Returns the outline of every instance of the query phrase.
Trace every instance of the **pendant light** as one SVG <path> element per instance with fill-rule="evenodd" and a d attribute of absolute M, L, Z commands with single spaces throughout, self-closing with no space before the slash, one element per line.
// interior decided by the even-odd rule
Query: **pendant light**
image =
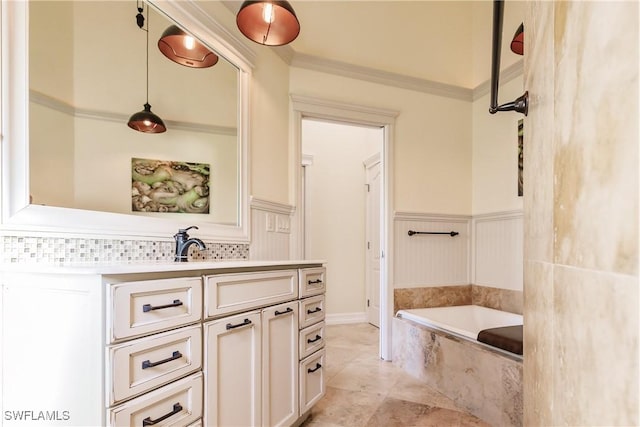
<path fill-rule="evenodd" d="M 515 33 L 510 45 L 511 50 L 515 53 L 519 55 L 523 55 L 524 45 L 523 46 L 524 40 L 524 28 L 522 22 Z"/>
<path fill-rule="evenodd" d="M 293 41 L 298 35 L 300 31 L 300 24 L 292 7 L 287 1 L 269 0 L 246 0 L 242 5 L 237 15 L 236 23 L 240 31 L 249 39 L 260 44 L 272 46 L 279 46 L 287 44 Z"/>
<path fill-rule="evenodd" d="M 151 106 L 148 102 L 149 74 L 149 45 L 148 41 L 149 35 L 149 23 L 147 22 L 147 30 L 143 28 L 144 24 L 143 7 L 137 6 L 138 13 L 136 16 L 136 21 L 139 28 L 146 32 L 146 102 L 142 111 L 135 113 L 129 118 L 128 125 L 131 128 L 137 131 L 145 133 L 161 133 L 166 131 L 166 127 L 160 117 L 151 112 Z M 149 20 L 149 15 L 147 9 L 147 21 Z"/>
<path fill-rule="evenodd" d="M 163 33 L 161 37 L 158 41 L 158 48 L 167 58 L 177 63 L 188 67 L 197 68 L 206 68 L 215 65 L 218 61 L 219 57 L 204 46 L 204 45 L 176 25 L 170 25 Z"/>

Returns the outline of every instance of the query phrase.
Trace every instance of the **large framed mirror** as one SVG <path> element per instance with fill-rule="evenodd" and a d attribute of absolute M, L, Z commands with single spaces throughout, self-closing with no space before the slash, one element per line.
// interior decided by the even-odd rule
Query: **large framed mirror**
<path fill-rule="evenodd" d="M 2 230 L 35 231 L 128 236 L 169 237 L 179 228 L 197 224 L 199 237 L 227 241 L 248 241 L 247 135 L 249 87 L 251 64 L 238 44 L 194 2 L 76 1 L 3 2 L 2 20 L 3 123 Z M 158 50 L 158 39 L 171 24 L 181 27 L 220 58 L 213 67 L 191 68 L 171 61 Z M 163 119 L 168 131 L 158 134 L 140 133 L 126 126 L 131 115 L 143 109 L 147 97 L 154 113 Z M 141 29 L 137 24 L 138 7 L 146 21 Z"/>

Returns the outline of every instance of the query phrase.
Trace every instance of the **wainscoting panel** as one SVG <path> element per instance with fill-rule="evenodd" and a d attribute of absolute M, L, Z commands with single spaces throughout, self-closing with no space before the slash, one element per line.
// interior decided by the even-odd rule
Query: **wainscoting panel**
<path fill-rule="evenodd" d="M 515 211 L 473 216 L 473 245 L 472 284 L 519 291 L 523 291 L 523 211 Z"/>
<path fill-rule="evenodd" d="M 258 199 L 252 198 L 250 203 L 251 211 L 251 242 L 249 251 L 251 260 L 286 260 L 290 258 L 291 218 L 295 208 L 291 206 Z"/>
<path fill-rule="evenodd" d="M 471 216 L 409 213 L 396 213 L 394 220 L 394 251 L 394 288 L 401 288 L 454 285 L 467 285 L 471 283 L 469 270 L 470 252 L 470 234 Z M 408 230 L 421 231 L 444 232 L 456 231 L 460 234 L 454 237 L 447 235 L 408 235 Z"/>

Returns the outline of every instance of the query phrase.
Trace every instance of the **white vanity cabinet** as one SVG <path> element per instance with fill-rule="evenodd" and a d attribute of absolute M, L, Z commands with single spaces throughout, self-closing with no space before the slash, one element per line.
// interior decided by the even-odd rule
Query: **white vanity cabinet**
<path fill-rule="evenodd" d="M 1 426 L 55 425 L 60 426 L 136 426 L 159 425 L 184 426 L 287 426 L 298 424 L 324 392 L 324 295 L 316 282 L 311 296 L 299 297 L 305 293 L 300 282 L 308 270 L 324 279 L 322 262 L 300 261 L 236 262 L 104 266 L 88 268 L 0 266 L 1 292 Z"/>

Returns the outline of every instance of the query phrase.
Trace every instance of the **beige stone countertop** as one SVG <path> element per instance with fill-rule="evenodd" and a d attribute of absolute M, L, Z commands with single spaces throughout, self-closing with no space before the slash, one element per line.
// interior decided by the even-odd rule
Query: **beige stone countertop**
<path fill-rule="evenodd" d="M 57 266 L 48 264 L 28 263 L 20 263 L 0 264 L 0 272 L 7 273 L 62 274 L 80 274 L 93 275 L 97 274 L 106 275 L 143 273 L 184 272 L 200 272 L 204 273 L 254 271 L 262 270 L 317 267 L 322 265 L 326 262 L 322 260 L 283 260 L 271 261 L 249 260 L 233 260 L 231 261 L 200 261 L 178 262 L 137 263 L 115 264 L 81 264 Z"/>

